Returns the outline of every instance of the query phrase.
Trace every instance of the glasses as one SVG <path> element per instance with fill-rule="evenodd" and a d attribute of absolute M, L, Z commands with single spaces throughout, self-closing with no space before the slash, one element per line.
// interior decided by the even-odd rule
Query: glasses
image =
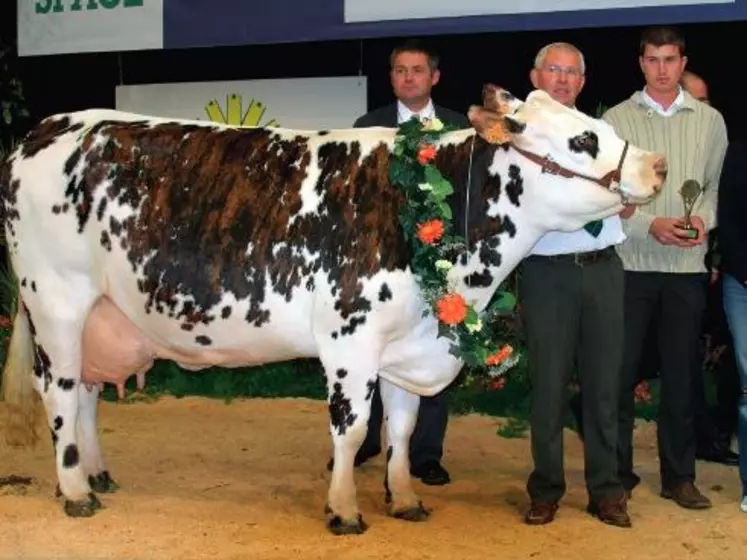
<path fill-rule="evenodd" d="M 569 77 L 580 77 L 581 73 L 579 69 L 574 67 L 563 67 L 556 65 L 547 65 L 542 70 L 554 75 L 557 75 L 562 73 Z"/>

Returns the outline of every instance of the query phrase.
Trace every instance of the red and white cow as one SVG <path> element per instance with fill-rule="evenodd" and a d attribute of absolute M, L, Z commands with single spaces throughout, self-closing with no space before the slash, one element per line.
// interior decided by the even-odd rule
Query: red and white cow
<path fill-rule="evenodd" d="M 427 516 L 411 485 L 407 449 L 421 395 L 433 395 L 453 382 L 462 364 L 449 353 L 449 341 L 438 337 L 436 319 L 423 315 L 424 304 L 397 218 L 403 195 L 388 181 L 388 166 L 396 130 L 380 128 L 308 132 L 284 129 L 238 128 L 203 122 L 147 117 L 108 110 L 92 110 L 48 117 L 31 132 L 6 161 L 0 172 L 0 200 L 11 259 L 20 286 L 19 303 L 2 384 L 15 434 L 33 437 L 36 394 L 41 396 L 54 443 L 58 482 L 68 516 L 90 516 L 101 504 L 94 493 L 115 489 L 100 452 L 96 416 L 99 381 L 121 384 L 131 375 L 147 372 L 156 357 L 173 360 L 188 369 L 245 366 L 304 357 L 319 357 L 326 373 L 334 462 L 327 508 L 329 527 L 334 533 L 358 533 L 366 529 L 357 505 L 352 463 L 366 431 L 372 389 L 378 376 L 388 422 L 387 485 L 391 515 L 412 521 Z M 628 145 L 607 124 L 560 105 L 543 92 L 533 92 L 524 103 L 499 88 L 486 87 L 483 107 L 470 108 L 472 128 L 448 133 L 440 141 L 436 165 L 457 188 L 456 205 L 469 219 L 470 250 L 456 261 L 450 273 L 465 298 L 482 311 L 497 287 L 546 231 L 579 229 L 584 223 L 620 212 L 624 202 L 641 203 L 653 196 L 664 180 L 663 157 Z M 468 208 L 464 208 L 466 176 L 472 177 Z"/>

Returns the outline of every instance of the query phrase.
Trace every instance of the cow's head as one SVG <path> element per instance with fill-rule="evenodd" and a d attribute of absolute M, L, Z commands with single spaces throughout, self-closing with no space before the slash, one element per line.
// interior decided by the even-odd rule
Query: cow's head
<path fill-rule="evenodd" d="M 553 100 L 545 91 L 535 90 L 522 102 L 505 90 L 489 84 L 483 91 L 483 106 L 470 108 L 469 117 L 478 134 L 492 144 L 512 144 L 522 155 L 528 172 L 530 165 L 540 171 L 544 166 L 547 180 L 538 181 L 536 194 L 560 221 L 551 228 L 565 230 L 574 229 L 568 218 L 594 219 L 618 212 L 624 203 L 647 203 L 661 188 L 666 175 L 666 163 L 664 155 L 642 150 L 623 141 L 608 123 L 588 116 Z M 565 180 L 550 180 L 554 177 Z"/>

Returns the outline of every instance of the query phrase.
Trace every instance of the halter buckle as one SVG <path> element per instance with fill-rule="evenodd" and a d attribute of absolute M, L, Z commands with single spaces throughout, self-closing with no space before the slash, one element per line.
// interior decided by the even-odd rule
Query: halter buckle
<path fill-rule="evenodd" d="M 542 159 L 541 172 L 553 175 L 557 175 L 559 171 L 558 170 L 558 165 L 548 153 Z"/>

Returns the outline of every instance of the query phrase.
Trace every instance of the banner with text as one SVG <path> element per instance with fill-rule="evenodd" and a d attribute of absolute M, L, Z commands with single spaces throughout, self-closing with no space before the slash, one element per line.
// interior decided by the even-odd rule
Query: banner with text
<path fill-rule="evenodd" d="M 163 22 L 164 0 L 18 0 L 18 43 L 20 56 L 128 50 L 163 49 Z"/>
<path fill-rule="evenodd" d="M 457 2 L 450 0 L 409 0 L 405 2 L 398 0 L 345 0 L 345 22 L 365 22 L 391 20 L 517 14 L 547 13 L 566 11 L 593 10 L 609 10 L 652 7 L 718 4 L 734 4 L 736 0 L 515 0 L 503 0 L 499 2 L 492 0 L 461 0 Z"/>
<path fill-rule="evenodd" d="M 352 127 L 355 120 L 367 111 L 367 96 L 366 77 L 333 77 L 157 84 L 121 86 L 116 87 L 116 108 L 150 116 L 204 120 L 237 125 L 251 126 L 260 125 L 312 130 Z"/>
<path fill-rule="evenodd" d="M 312 0 L 18 0 L 19 51 L 21 56 L 63 53 L 166 49 L 395 37 L 592 27 L 687 23 L 747 20 L 747 0 L 459 0 Z"/>

